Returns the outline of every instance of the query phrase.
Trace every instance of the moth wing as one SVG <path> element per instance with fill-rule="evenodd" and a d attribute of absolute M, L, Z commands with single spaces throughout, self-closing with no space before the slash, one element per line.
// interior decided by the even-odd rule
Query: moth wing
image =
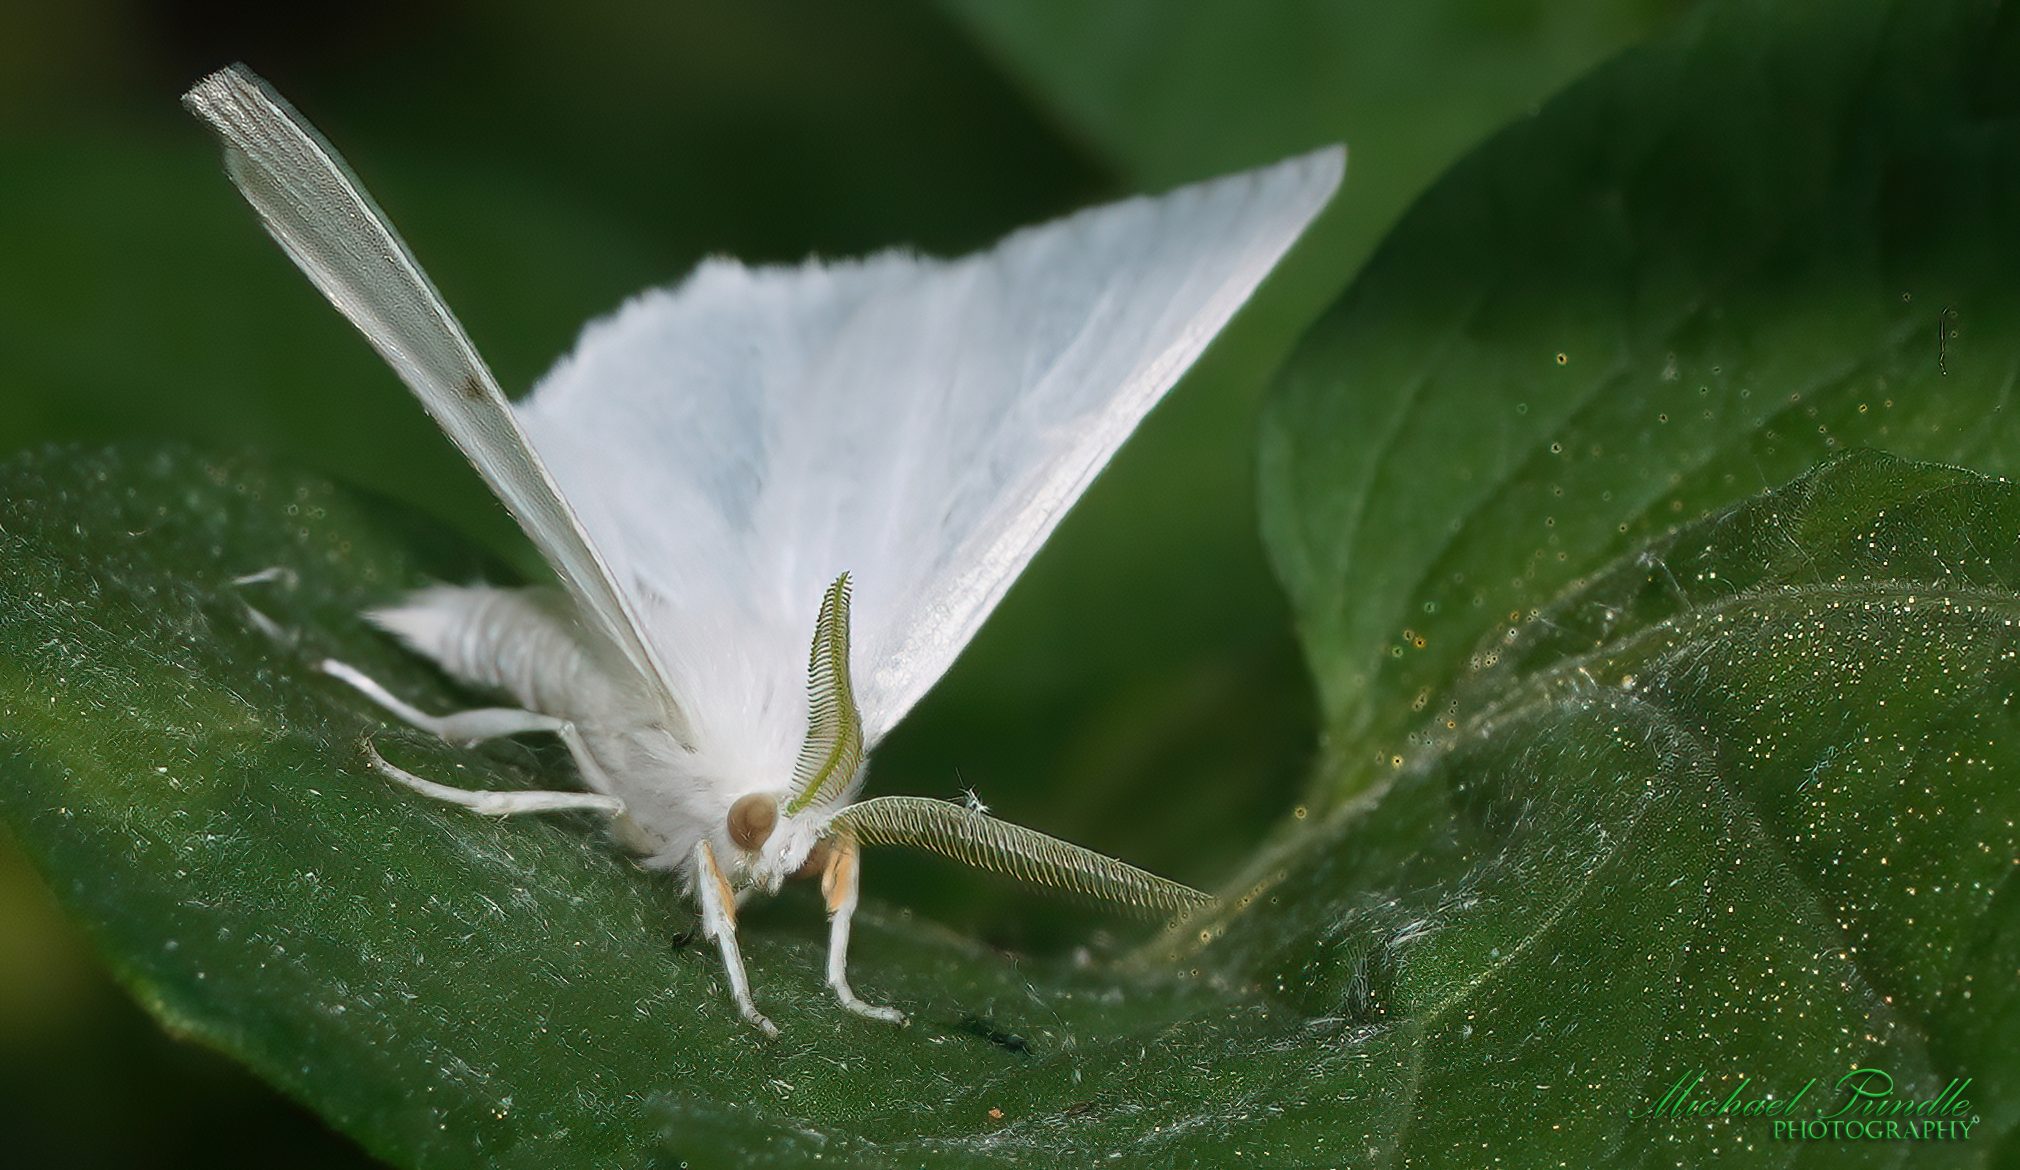
<path fill-rule="evenodd" d="M 402 378 L 533 540 L 588 619 L 662 695 L 670 695 L 655 649 L 641 631 L 637 602 L 628 596 L 522 432 L 501 390 L 464 331 L 398 235 L 334 149 L 255 73 L 236 65 L 208 76 L 184 95 L 184 105 L 208 123 L 223 144 L 227 173 L 292 260 Z"/>
<path fill-rule="evenodd" d="M 818 599 L 839 573 L 853 573 L 856 693 L 870 742 L 887 732 L 943 673 L 1068 509 L 1141 419 L 1184 372 L 1328 200 L 1342 178 L 1344 150 L 1332 148 L 1231 177 L 1095 209 L 1010 235 L 990 250 L 950 261 L 890 252 L 854 262 L 752 269 L 727 261 L 706 262 L 676 288 L 648 292 L 586 330 L 577 346 L 516 409 L 568 499 L 597 501 L 584 520 L 620 575 L 654 598 L 648 635 L 670 662 L 677 700 L 748 721 L 751 709 L 804 712 L 807 644 Z"/>

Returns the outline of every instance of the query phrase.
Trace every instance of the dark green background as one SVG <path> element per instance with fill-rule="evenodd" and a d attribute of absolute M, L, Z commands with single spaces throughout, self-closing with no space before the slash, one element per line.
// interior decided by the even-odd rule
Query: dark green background
<path fill-rule="evenodd" d="M 357 4 L 334 8 L 93 2 L 6 5 L 0 19 L 0 453 L 58 440 L 179 437 L 222 449 L 255 448 L 419 507 L 534 572 L 512 528 L 401 388 L 265 239 L 219 174 L 211 145 L 173 100 L 200 72 L 241 57 L 271 78 L 346 151 L 417 250 L 509 389 L 523 388 L 568 346 L 580 322 L 715 251 L 772 261 L 906 243 L 953 252 L 1083 203 L 1232 170 L 1340 139 L 1354 150 L 1345 191 L 1312 236 L 1118 459 L 961 662 L 878 758 L 875 789 L 945 795 L 973 786 L 1001 813 L 1207 886 L 1225 879 L 1302 793 L 1318 741 L 1313 695 L 1255 533 L 1254 465 L 1256 404 L 1281 358 L 1417 193 L 1460 153 L 1614 50 L 1667 23 L 1681 3 L 1191 4 L 697 5 Z M 222 1061 L 165 1040 L 114 990 L 13 852 L 0 852 L 0 1143 L 41 1164 L 187 1164 L 360 1157 Z M 868 891 L 1006 947 L 1055 952 L 1105 925 L 929 863 L 878 859 Z"/>

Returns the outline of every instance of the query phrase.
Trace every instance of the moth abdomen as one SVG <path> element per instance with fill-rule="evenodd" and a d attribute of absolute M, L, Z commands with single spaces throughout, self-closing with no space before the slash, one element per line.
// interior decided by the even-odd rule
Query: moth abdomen
<path fill-rule="evenodd" d="M 589 722 L 608 715 L 614 685 L 596 665 L 578 635 L 565 598 L 549 589 L 446 585 L 417 590 L 395 605 L 370 611 L 367 617 L 459 680 L 477 686 L 504 690 L 527 708 L 558 717 Z"/>

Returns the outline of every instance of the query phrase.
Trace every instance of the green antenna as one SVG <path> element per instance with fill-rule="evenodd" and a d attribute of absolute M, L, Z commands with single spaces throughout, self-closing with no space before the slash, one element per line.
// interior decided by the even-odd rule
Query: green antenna
<path fill-rule="evenodd" d="M 817 620 L 808 666 L 809 717 L 807 735 L 796 763 L 793 794 L 786 806 L 787 814 L 796 814 L 816 803 L 836 799 L 860 769 L 864 754 L 864 738 L 860 714 L 854 699 L 850 673 L 849 644 L 850 576 L 845 572 L 826 589 Z"/>
<path fill-rule="evenodd" d="M 1111 904 L 1144 917 L 1175 918 L 1212 903 L 1212 896 L 1107 856 L 952 802 L 913 796 L 885 796 L 847 806 L 828 823 L 831 830 L 850 834 L 865 844 L 911 846 L 1039 886 Z"/>

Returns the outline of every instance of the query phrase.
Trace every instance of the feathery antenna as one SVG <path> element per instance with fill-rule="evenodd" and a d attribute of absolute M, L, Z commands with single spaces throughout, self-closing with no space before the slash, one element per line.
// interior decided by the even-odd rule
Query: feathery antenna
<path fill-rule="evenodd" d="M 786 812 L 793 815 L 816 803 L 836 799 L 858 772 L 864 757 L 864 737 L 860 714 L 854 699 L 850 673 L 849 638 L 850 576 L 845 572 L 826 589 L 817 621 L 808 666 L 809 717 L 808 732 L 796 764 L 793 795 L 786 806 Z"/>
<path fill-rule="evenodd" d="M 829 823 L 831 830 L 848 833 L 867 845 L 908 845 L 1038 886 L 1110 904 L 1143 917 L 1181 917 L 1214 901 L 1210 895 L 1099 853 L 951 802 L 916 796 L 885 796 L 858 802 L 840 811 Z"/>

